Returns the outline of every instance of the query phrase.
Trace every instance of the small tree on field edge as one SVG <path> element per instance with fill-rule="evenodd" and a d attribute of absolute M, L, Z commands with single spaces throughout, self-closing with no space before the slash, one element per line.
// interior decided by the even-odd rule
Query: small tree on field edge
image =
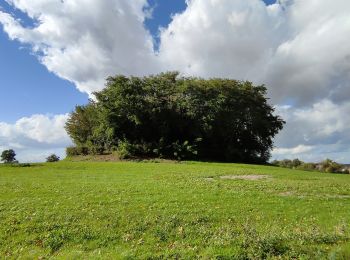
<path fill-rule="evenodd" d="M 60 157 L 54 154 L 52 154 L 46 158 L 46 162 L 58 162 L 60 159 Z"/>
<path fill-rule="evenodd" d="M 14 150 L 10 149 L 8 150 L 4 150 L 1 155 L 1 161 L 3 161 L 5 163 L 12 163 L 16 162 L 16 157 L 15 159 L 16 154 Z"/>

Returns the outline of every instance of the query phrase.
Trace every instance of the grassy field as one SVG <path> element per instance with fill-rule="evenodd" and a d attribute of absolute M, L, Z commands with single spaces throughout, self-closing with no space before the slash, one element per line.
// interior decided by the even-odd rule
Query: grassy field
<path fill-rule="evenodd" d="M 58 162 L 60 163 L 36 165 L 28 168 L 0 166 L 0 256 L 11 258 L 34 258 L 38 259 L 57 258 L 72 259 L 76 258 L 107 259 L 130 258 L 179 258 L 258 259 L 265 258 L 350 259 L 350 176 L 298 171 L 272 167 L 232 164 L 198 163 L 128 163 Z M 262 179 L 236 179 L 231 177 L 237 175 L 264 175 Z"/>

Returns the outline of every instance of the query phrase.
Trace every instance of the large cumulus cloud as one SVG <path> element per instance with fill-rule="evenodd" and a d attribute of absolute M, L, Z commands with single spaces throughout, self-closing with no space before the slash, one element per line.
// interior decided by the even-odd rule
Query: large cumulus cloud
<path fill-rule="evenodd" d="M 0 21 L 10 38 L 32 46 L 40 61 L 51 71 L 63 78 L 74 82 L 80 90 L 89 93 L 102 88 L 105 77 L 115 73 L 142 75 L 168 70 L 178 70 L 184 74 L 208 77 L 226 77 L 252 81 L 258 84 L 266 84 L 269 90 L 269 95 L 287 121 L 286 129 L 278 136 L 274 155 L 289 157 L 300 156 L 309 160 L 314 160 L 334 156 L 345 162 L 350 154 L 346 147 L 350 140 L 346 117 L 350 109 L 350 47 L 348 40 L 350 33 L 350 2 L 346 0 L 280 0 L 275 4 L 267 6 L 262 0 L 188 0 L 186 11 L 174 16 L 169 26 L 160 30 L 160 50 L 154 51 L 151 35 L 144 26 L 144 20 L 150 15 L 146 0 L 127 1 L 119 0 L 74 0 L 69 1 L 47 0 L 6 0 L 9 4 L 20 10 L 36 21 L 33 27 L 26 27 L 11 14 L 0 10 Z"/>
<path fill-rule="evenodd" d="M 260 0 L 202 0 L 189 1 L 185 12 L 174 17 L 173 21 L 161 35 L 161 43 L 160 56 L 165 65 L 170 69 L 174 67 L 191 75 L 232 77 L 240 79 L 248 79 L 258 83 L 265 83 L 269 88 L 272 101 L 276 103 L 292 102 L 299 106 L 311 105 L 321 99 L 326 98 L 341 101 L 349 99 L 350 53 L 350 46 L 347 39 L 350 34 L 350 2 L 345 0 L 305 1 L 281 1 L 273 5 L 267 6 Z"/>
<path fill-rule="evenodd" d="M 61 1 L 57 0 L 6 0 L 9 4 L 26 14 L 34 21 L 34 26 L 26 27 L 15 17 L 5 11 L 0 12 L 0 21 L 11 39 L 17 40 L 23 43 L 30 44 L 42 63 L 51 71 L 63 78 L 75 83 L 79 90 L 90 93 L 103 87 L 105 78 L 116 73 L 141 75 L 157 71 L 151 36 L 144 28 L 143 23 L 146 16 L 144 9 L 146 5 L 146 0 L 135 0 L 131 1 L 117 0 L 106 0 L 102 1 L 90 0 Z"/>

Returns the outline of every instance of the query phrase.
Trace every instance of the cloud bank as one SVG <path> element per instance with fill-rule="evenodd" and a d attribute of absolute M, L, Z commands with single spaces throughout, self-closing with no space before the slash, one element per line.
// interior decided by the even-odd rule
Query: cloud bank
<path fill-rule="evenodd" d="M 119 0 L 108 0 L 104 1 L 90 0 L 59 1 L 55 0 L 6 0 L 9 4 L 26 14 L 35 21 L 34 26 L 26 27 L 12 14 L 0 10 L 0 21 L 10 38 L 32 46 L 40 61 L 51 71 L 61 77 L 74 83 L 80 91 L 88 93 L 102 89 L 106 76 L 115 74 L 144 75 L 169 70 L 177 70 L 184 74 L 206 77 L 226 77 L 252 81 L 257 84 L 267 84 L 270 98 L 287 121 L 287 125 L 276 141 L 275 157 L 300 157 L 307 160 L 315 160 L 331 157 L 345 162 L 349 161 L 350 150 L 346 147 L 350 140 L 346 117 L 350 109 L 350 47 L 348 40 L 350 33 L 350 2 L 346 0 L 303 1 L 299 0 L 281 0 L 274 4 L 268 6 L 261 0 L 188 0 L 185 12 L 175 15 L 167 28 L 160 29 L 160 40 L 159 50 L 154 51 L 152 37 L 143 24 L 150 15 L 146 0 L 127 1 Z"/>
<path fill-rule="evenodd" d="M 65 123 L 68 117 L 68 113 L 63 115 L 56 115 L 52 116 L 46 115 L 34 115 L 30 117 L 26 117 L 22 118 L 13 124 L 11 124 L 0 122 L 0 151 L 7 149 L 14 149 L 18 155 L 16 158 L 22 162 L 31 162 L 42 161 L 51 154 L 54 153 L 64 158 L 64 147 L 71 145 L 71 141 L 64 128 Z"/>

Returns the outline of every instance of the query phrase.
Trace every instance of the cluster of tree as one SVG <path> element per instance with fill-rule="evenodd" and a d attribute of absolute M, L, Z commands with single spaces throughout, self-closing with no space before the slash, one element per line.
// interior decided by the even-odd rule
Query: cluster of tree
<path fill-rule="evenodd" d="M 10 150 L 4 150 L 1 154 L 1 161 L 6 164 L 18 164 L 18 162 L 15 157 L 16 157 L 16 154 L 14 150 L 12 149 L 8 149 Z M 60 159 L 61 158 L 54 154 L 52 154 L 46 158 L 46 161 L 49 162 L 56 162 L 60 160 Z"/>
<path fill-rule="evenodd" d="M 281 167 L 295 169 L 311 171 L 317 171 L 331 173 L 342 173 L 349 174 L 350 172 L 349 168 L 345 167 L 341 164 L 329 159 L 327 159 L 319 163 L 306 163 L 298 159 L 291 160 L 287 159 L 285 159 L 280 161 L 276 160 L 271 163 L 273 165 Z"/>
<path fill-rule="evenodd" d="M 212 79 L 190 78 L 180 77 L 175 71 L 147 77 L 128 77 L 122 76 L 108 77 L 105 90 L 94 93 L 95 100 L 84 106 L 77 106 L 70 116 L 66 124 L 66 129 L 76 146 L 67 148 L 67 156 L 78 155 L 109 153 L 116 150 L 121 158 L 136 157 L 153 157 L 175 159 L 211 160 L 222 161 L 256 163 L 265 163 L 270 157 L 270 151 L 273 146 L 273 138 L 282 128 L 285 122 L 278 116 L 274 115 L 274 108 L 268 104 L 266 96 L 266 88 L 262 86 L 255 86 L 250 82 L 245 82 L 227 79 Z"/>

